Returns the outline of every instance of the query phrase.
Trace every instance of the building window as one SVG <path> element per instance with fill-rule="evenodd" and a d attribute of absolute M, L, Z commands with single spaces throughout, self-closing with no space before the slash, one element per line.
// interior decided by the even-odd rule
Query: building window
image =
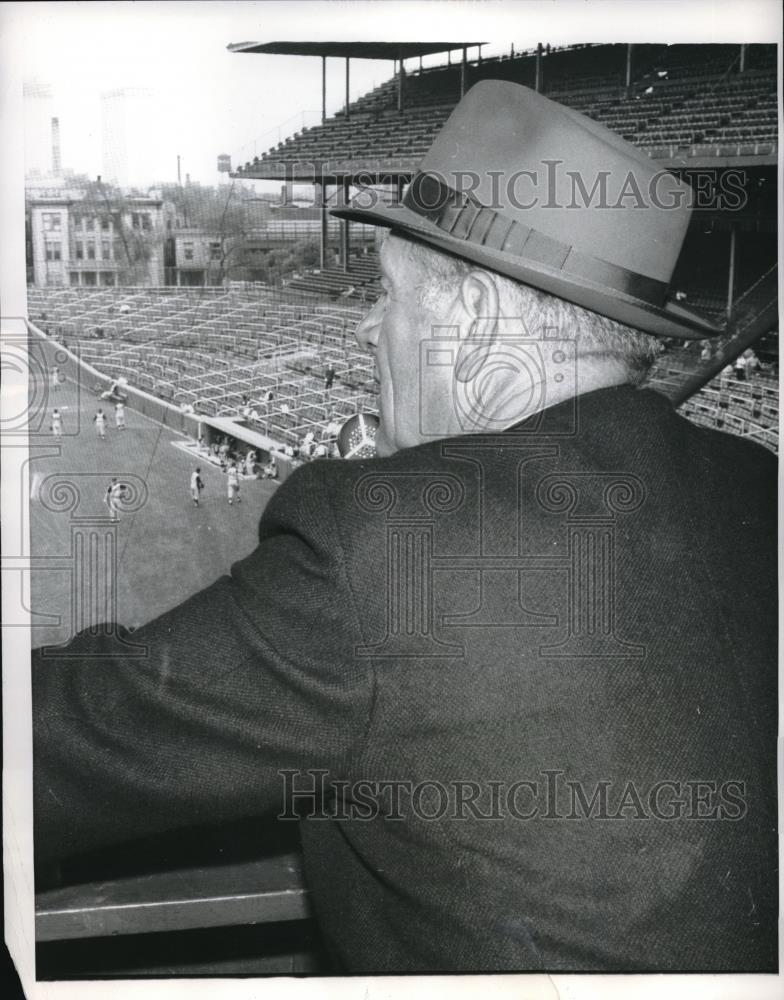
<path fill-rule="evenodd" d="M 46 261 L 61 261 L 61 246 L 60 242 L 51 242 L 47 241 L 45 245 L 46 255 Z"/>
<path fill-rule="evenodd" d="M 111 244 L 109 240 L 102 240 L 101 245 L 101 254 L 103 260 L 111 260 Z"/>
<path fill-rule="evenodd" d="M 209 245 L 210 260 L 215 261 L 220 260 L 221 256 L 221 244 L 218 242 L 211 242 Z"/>
<path fill-rule="evenodd" d="M 93 286 L 97 284 L 97 272 L 82 272 L 82 284 L 87 285 Z"/>
<path fill-rule="evenodd" d="M 94 231 L 95 227 L 95 220 L 92 216 L 85 219 L 85 227 L 87 231 Z"/>
<path fill-rule="evenodd" d="M 75 244 L 75 258 L 78 260 L 84 260 L 84 249 L 82 241 L 77 241 Z"/>
<path fill-rule="evenodd" d="M 194 250 L 193 243 L 183 243 L 183 256 L 186 261 L 193 261 L 194 257 Z"/>
<path fill-rule="evenodd" d="M 140 218 L 139 213 L 132 213 L 131 219 L 132 221 L 132 229 L 140 229 Z"/>
<path fill-rule="evenodd" d="M 44 212 L 42 215 L 43 228 L 45 232 L 61 232 L 61 217 L 60 213 L 54 213 Z"/>
<path fill-rule="evenodd" d="M 108 218 L 103 218 L 101 221 L 101 227 L 102 231 L 107 232 L 112 232 L 112 221 Z"/>
<path fill-rule="evenodd" d="M 87 260 L 96 260 L 96 249 L 95 242 L 91 240 L 92 241 L 87 241 Z"/>
<path fill-rule="evenodd" d="M 115 276 L 113 272 L 100 272 L 101 281 L 101 285 L 106 286 L 115 286 Z"/>
<path fill-rule="evenodd" d="M 149 213 L 141 213 L 141 219 L 142 229 L 145 231 L 151 231 L 152 227 L 151 217 Z"/>
<path fill-rule="evenodd" d="M 79 272 L 73 271 L 70 274 L 70 284 L 73 286 L 78 286 L 80 282 L 79 281 Z"/>
<path fill-rule="evenodd" d="M 72 230 L 76 231 L 82 226 L 83 220 L 81 216 L 77 215 L 72 215 L 70 218 L 70 222 Z"/>

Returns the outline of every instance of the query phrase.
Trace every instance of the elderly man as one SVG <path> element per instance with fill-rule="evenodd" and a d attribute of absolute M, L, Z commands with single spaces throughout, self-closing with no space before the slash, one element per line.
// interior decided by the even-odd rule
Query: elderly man
<path fill-rule="evenodd" d="M 308 883 L 326 943 L 346 971 L 614 970 L 771 971 L 776 968 L 775 789 L 776 684 L 775 461 L 763 449 L 686 423 L 656 392 L 637 388 L 665 337 L 703 339 L 716 329 L 674 303 L 668 287 L 688 222 L 687 188 L 609 131 L 523 87 L 490 81 L 471 89 L 445 125 L 399 207 L 357 203 L 342 214 L 390 228 L 381 252 L 383 296 L 359 326 L 357 338 L 374 356 L 379 384 L 378 459 L 305 464 L 275 493 L 261 519 L 258 549 L 213 586 L 134 634 L 148 656 L 134 660 L 109 639 L 76 638 L 63 657 L 35 663 L 36 844 L 43 859 L 190 825 L 268 815 L 299 818 Z"/>

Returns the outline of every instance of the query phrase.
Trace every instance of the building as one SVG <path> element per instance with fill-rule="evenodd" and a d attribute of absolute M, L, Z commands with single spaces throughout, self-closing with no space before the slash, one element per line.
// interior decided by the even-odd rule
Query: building
<path fill-rule="evenodd" d="M 167 208 L 162 198 L 147 196 L 121 197 L 107 194 L 105 200 L 92 198 L 83 190 L 63 189 L 29 191 L 27 201 L 32 262 L 32 283 L 38 287 L 69 286 L 164 285 L 164 248 Z"/>
<path fill-rule="evenodd" d="M 167 258 L 166 283 L 181 286 L 217 285 L 222 283 L 227 260 L 232 255 L 233 247 L 229 246 L 230 240 L 221 240 L 220 235 L 210 231 L 194 227 L 182 227 L 169 232 L 170 242 Z"/>

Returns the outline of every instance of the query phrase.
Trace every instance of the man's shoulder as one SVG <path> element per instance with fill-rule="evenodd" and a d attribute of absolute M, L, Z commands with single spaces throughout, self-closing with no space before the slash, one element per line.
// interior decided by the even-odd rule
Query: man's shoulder
<path fill-rule="evenodd" d="M 277 489 L 275 498 L 290 499 L 297 495 L 319 491 L 322 496 L 325 490 L 336 496 L 352 490 L 367 480 L 388 478 L 445 471 L 451 464 L 445 447 L 460 439 L 455 438 L 434 441 L 399 451 L 389 457 L 345 460 L 319 459 L 304 464 L 295 470 Z"/>
<path fill-rule="evenodd" d="M 444 441 L 436 441 L 400 451 L 389 457 L 350 460 L 318 459 L 304 464 L 296 469 L 278 486 L 266 507 L 262 521 L 267 526 L 279 521 L 304 527 L 316 520 L 321 521 L 336 517 L 340 522 L 346 518 L 363 520 L 394 505 L 395 498 L 402 493 L 407 495 L 413 490 L 420 492 L 453 470 L 454 465 L 444 453 Z"/>

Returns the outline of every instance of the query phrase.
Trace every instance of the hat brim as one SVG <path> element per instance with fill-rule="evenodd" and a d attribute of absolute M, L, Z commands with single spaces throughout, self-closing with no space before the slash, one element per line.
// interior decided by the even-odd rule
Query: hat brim
<path fill-rule="evenodd" d="M 520 257 L 450 236 L 402 204 L 389 206 L 383 205 L 367 208 L 348 206 L 331 210 L 331 214 L 338 218 L 392 229 L 513 279 L 564 299 L 623 324 L 656 336 L 686 340 L 698 340 L 717 336 L 724 332 L 724 327 L 674 302 L 669 302 L 660 307 L 621 292 L 534 262 L 527 262 Z"/>

